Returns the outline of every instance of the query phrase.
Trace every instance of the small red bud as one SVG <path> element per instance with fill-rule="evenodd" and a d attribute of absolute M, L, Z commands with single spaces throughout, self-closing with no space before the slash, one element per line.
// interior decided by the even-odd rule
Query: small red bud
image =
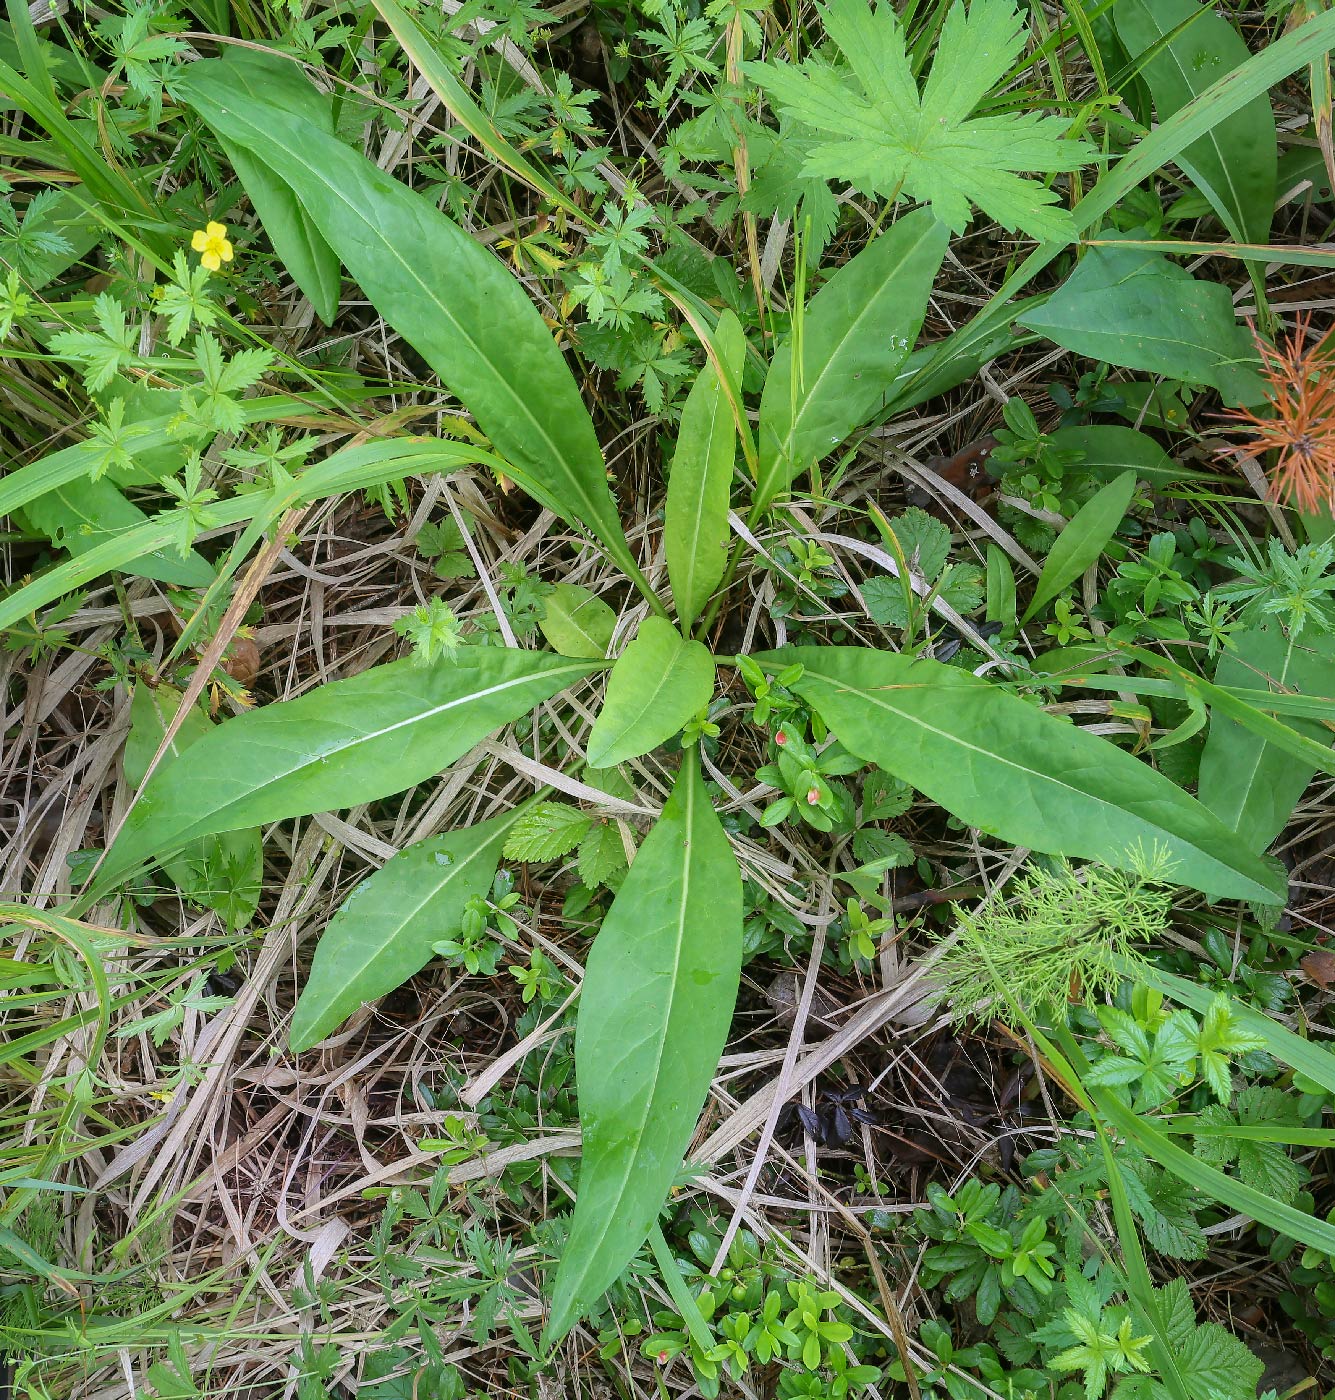
<path fill-rule="evenodd" d="M 818 788 L 813 787 L 806 793 L 806 800 L 808 804 L 812 806 L 818 805 L 820 798 L 820 793 Z"/>
<path fill-rule="evenodd" d="M 667 1350 L 661 1350 L 658 1354 L 658 1360 L 659 1364 L 666 1364 L 669 1359 L 669 1354 Z"/>
<path fill-rule="evenodd" d="M 781 729 L 775 734 L 775 744 L 781 747 L 785 746 L 788 741 L 788 737 L 785 731 Z"/>

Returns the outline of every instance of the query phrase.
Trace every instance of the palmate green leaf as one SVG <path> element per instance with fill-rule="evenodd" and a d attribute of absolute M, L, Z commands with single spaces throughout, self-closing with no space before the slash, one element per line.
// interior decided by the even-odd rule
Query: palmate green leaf
<path fill-rule="evenodd" d="M 927 660 L 851 647 L 796 648 L 756 659 L 777 671 L 798 661 L 805 670 L 793 687 L 819 714 L 846 749 L 906 781 L 965 822 L 1001 839 L 1042 851 L 1097 859 L 1115 868 L 1128 868 L 1137 853 L 1161 850 L 1171 863 L 1171 880 L 1218 895 L 1276 903 L 1285 898 L 1285 881 L 1276 864 L 1258 858 L 1212 814 L 1163 776 L 1110 743 L 1054 717 L 972 674 Z"/>
<path fill-rule="evenodd" d="M 1008 75 L 1026 40 L 1025 23 L 1010 0 L 974 0 L 968 10 L 958 2 L 946 13 L 929 77 L 920 95 L 907 59 L 904 33 L 893 7 L 884 0 L 872 7 L 866 0 L 830 0 L 819 8 L 827 34 L 848 64 L 847 72 L 815 59 L 798 66 L 751 63 L 746 73 L 771 94 L 784 116 L 812 128 L 823 141 L 810 150 L 805 173 L 847 181 L 862 193 L 887 199 L 901 195 L 931 205 L 936 217 L 954 232 L 962 232 L 970 220 L 972 203 L 1009 230 L 1021 230 L 1041 241 L 1072 239 L 1074 230 L 1069 213 L 1054 206 L 1059 196 L 1042 184 L 1015 173 L 1073 171 L 1093 157 L 1090 145 L 1067 137 L 1065 120 L 1028 113 L 969 117 L 990 91 Z"/>
<path fill-rule="evenodd" d="M 526 809 L 519 806 L 505 816 L 413 844 L 397 854 L 351 892 L 330 921 L 321 938 L 310 972 L 295 1009 L 288 1037 L 293 1050 L 299 1052 L 325 1038 L 364 1003 L 378 999 L 404 983 L 431 960 L 434 944 L 459 929 L 467 902 L 491 888 L 507 837 Z"/>
<path fill-rule="evenodd" d="M 775 352 L 764 386 L 760 408 L 757 478 L 751 512 L 763 510 L 801 474 L 837 447 L 892 395 L 896 378 L 920 332 L 932 286 L 948 244 L 948 230 L 927 211 L 920 210 L 903 217 L 839 269 L 810 301 L 802 320 L 802 365 L 794 366 L 791 341 Z"/>
<path fill-rule="evenodd" d="M 464 402 L 525 490 L 566 520 L 588 526 L 628 574 L 639 576 L 607 483 L 601 449 L 577 385 L 548 328 L 518 282 L 491 254 L 426 200 L 312 122 L 274 102 L 244 69 L 240 81 L 233 66 L 214 60 L 193 64 L 177 81 L 177 90 L 223 139 L 247 149 L 290 186 L 305 211 L 384 318 L 418 350 L 452 392 Z"/>
<path fill-rule="evenodd" d="M 1249 365 L 1256 359 L 1249 337 L 1238 324 L 1227 286 L 1198 280 L 1162 254 L 1104 244 L 1090 249 L 1063 285 L 1042 305 L 1021 314 L 1016 321 L 1075 353 L 1122 367 L 1166 375 L 1172 379 L 1214 386 L 1229 403 L 1255 403 L 1263 396 L 1259 377 Z"/>
<path fill-rule="evenodd" d="M 583 1142 L 576 1209 L 555 1282 L 545 1343 L 554 1344 L 608 1287 L 643 1244 L 672 1185 L 726 1041 L 739 981 L 742 943 L 742 890 L 739 870 L 722 827 L 709 802 L 693 752 L 686 759 L 663 813 L 644 841 L 590 951 L 582 988 L 576 1040 L 576 1067 Z"/>
<path fill-rule="evenodd" d="M 1120 39 L 1133 60 L 1155 51 L 1139 64 L 1139 75 L 1149 86 L 1159 122 L 1164 121 L 1226 73 L 1240 67 L 1250 57 L 1247 46 L 1224 15 L 1190 0 L 1119 0 L 1111 13 Z M 1237 241 L 1262 245 L 1269 240 L 1277 178 L 1277 142 L 1274 116 L 1268 97 L 1257 97 L 1216 123 L 1206 135 L 1179 153 L 1176 160 L 1214 207 Z"/>
<path fill-rule="evenodd" d="M 652 615 L 644 620 L 636 637 L 617 660 L 608 681 L 606 697 L 587 744 L 587 760 L 592 768 L 610 767 L 646 753 L 673 737 L 708 703 L 713 692 L 715 666 L 708 649 L 697 641 L 686 641 L 672 624 Z"/>
<path fill-rule="evenodd" d="M 736 446 L 735 422 L 725 389 L 712 362 L 707 361 L 694 383 L 683 408 L 669 479 L 665 508 L 665 551 L 677 614 L 683 630 L 688 630 L 724 576 L 727 535 L 727 516 Z M 744 333 L 736 315 L 727 310 L 720 316 L 714 340 L 717 354 L 734 382 L 740 383 L 746 348 Z"/>
<path fill-rule="evenodd" d="M 534 705 L 597 670 L 597 663 L 571 660 L 548 653 L 496 648 L 463 649 L 455 661 L 425 668 L 407 660 L 378 666 L 352 678 L 328 683 L 305 696 L 245 713 L 216 728 L 192 748 L 189 760 L 152 777 L 109 852 L 94 887 L 104 893 L 146 860 L 168 854 L 205 835 L 349 806 L 391 795 L 438 773 L 492 731 L 520 717 Z"/>
<path fill-rule="evenodd" d="M 1055 541 L 1042 570 L 1033 596 L 1021 620 L 1022 625 L 1097 561 L 1125 514 L 1136 488 L 1136 473 L 1130 470 L 1103 487 L 1081 507 Z"/>
<path fill-rule="evenodd" d="M 1283 750 L 1217 709 L 1211 713 L 1209 734 L 1201 758 L 1198 797 L 1255 852 L 1263 852 L 1282 831 L 1316 770 L 1315 765 Z M 1322 696 L 1335 695 L 1335 643 L 1330 638 L 1306 634 L 1296 639 L 1285 635 L 1277 619 L 1234 637 L 1234 646 L 1220 656 L 1214 679 L 1215 685 L 1252 688 L 1268 680 L 1276 686 Z M 1330 745 L 1332 731 L 1317 721 L 1292 718 L 1284 722 L 1313 741 Z"/>
<path fill-rule="evenodd" d="M 149 517 L 129 500 L 106 478 L 60 485 L 29 503 L 21 512 L 28 525 L 77 558 L 108 542 L 121 539 L 129 531 L 146 523 Z M 122 572 L 178 586 L 196 588 L 207 587 L 214 577 L 214 570 L 200 554 L 192 549 L 184 558 L 177 549 L 160 548 L 128 560 L 119 566 Z"/>

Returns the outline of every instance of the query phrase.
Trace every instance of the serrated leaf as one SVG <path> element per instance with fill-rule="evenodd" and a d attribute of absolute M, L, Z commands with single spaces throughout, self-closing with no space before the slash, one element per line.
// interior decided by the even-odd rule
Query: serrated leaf
<path fill-rule="evenodd" d="M 527 810 L 514 824 L 505 843 L 504 854 L 507 859 L 522 861 L 547 861 L 563 856 L 580 844 L 592 825 L 592 819 L 578 808 L 565 803 L 541 802 Z"/>
<path fill-rule="evenodd" d="M 936 46 L 931 73 L 920 95 L 909 66 L 903 29 L 893 7 L 884 0 L 872 7 L 864 0 L 831 0 L 819 9 L 826 33 L 849 65 L 847 72 L 815 59 L 801 65 L 748 63 L 746 73 L 771 94 L 784 117 L 808 126 L 823 140 L 812 148 L 804 169 L 808 174 L 848 181 L 862 193 L 887 198 L 902 196 L 931 205 L 936 217 L 956 233 L 964 231 L 974 203 L 1009 230 L 1023 230 L 1039 241 L 1069 241 L 1075 234 L 1069 213 L 1054 207 L 1057 193 L 1016 173 L 1073 171 L 1093 157 L 1090 145 L 1066 137 L 1066 121 L 1033 113 L 1005 113 L 969 119 L 970 114 L 1007 75 L 1027 40 L 1024 20 L 1009 0 L 974 0 L 967 11 L 957 2 L 947 12 Z"/>
<path fill-rule="evenodd" d="M 893 533 L 911 567 L 928 583 L 934 582 L 945 568 L 948 559 L 951 540 L 949 527 L 920 508 L 912 507 L 885 522 Z"/>
<path fill-rule="evenodd" d="M 722 827 L 707 798 L 695 754 L 688 754 L 662 815 L 644 841 L 590 951 L 582 987 L 576 1039 L 576 1067 L 583 1142 L 575 1212 L 554 1285 L 545 1348 L 564 1337 L 580 1313 L 598 1299 L 643 1244 L 675 1178 L 726 1041 L 740 976 L 742 937 L 741 876 Z"/>
<path fill-rule="evenodd" d="M 595 824 L 580 843 L 578 866 L 581 881 L 592 890 L 604 884 L 627 864 L 626 851 L 620 826 L 614 820 Z"/>
<path fill-rule="evenodd" d="M 150 517 L 129 501 L 107 478 L 86 479 L 55 487 L 27 504 L 22 511 L 27 524 L 75 558 L 147 522 Z M 122 572 L 188 588 L 206 588 L 214 579 L 214 568 L 194 549 L 183 558 L 176 549 L 151 551 L 120 566 Z"/>
<path fill-rule="evenodd" d="M 642 622 L 638 634 L 619 657 L 609 677 L 604 704 L 590 734 L 587 747 L 588 762 L 595 768 L 609 767 L 649 752 L 679 732 L 709 701 L 713 691 L 714 659 L 700 642 L 686 641 L 671 623 L 651 615 Z"/>
<path fill-rule="evenodd" d="M 1261 1359 L 1253 1355 L 1246 1345 L 1217 1324 L 1207 1322 L 1196 1327 L 1191 1336 L 1184 1341 L 1177 1355 L 1179 1374 L 1190 1387 L 1192 1396 L 1208 1396 L 1212 1400 L 1254 1400 L 1258 1385 L 1265 1368 Z"/>
<path fill-rule="evenodd" d="M 925 210 L 920 210 L 904 216 L 839 269 L 809 302 L 802 323 L 802 365 L 794 366 L 791 341 L 782 344 L 773 357 L 762 394 L 758 436 L 758 472 L 752 511 L 761 510 L 790 487 L 793 480 L 835 449 L 890 397 L 898 374 L 919 334 L 934 280 L 946 250 L 949 232 Z"/>
<path fill-rule="evenodd" d="M 730 403 L 713 363 L 706 361 L 688 395 L 682 413 L 669 476 L 665 510 L 665 551 L 675 605 L 682 630 L 688 630 L 723 577 L 728 529 L 727 515 L 736 449 L 736 431 Z M 740 383 L 747 345 L 740 322 L 730 310 L 720 316 L 713 345 L 733 383 Z"/>
<path fill-rule="evenodd" d="M 94 888 L 105 893 L 146 860 L 175 852 L 201 836 L 371 801 L 398 792 L 437 773 L 495 729 L 518 718 L 536 704 L 596 670 L 596 665 L 544 653 L 497 648 L 468 648 L 452 662 L 423 668 L 408 660 L 381 665 L 352 678 L 327 683 L 306 696 L 247 712 L 215 728 L 193 747 L 190 764 L 177 764 L 151 779 L 106 857 Z"/>
<path fill-rule="evenodd" d="M 538 625 L 549 644 L 562 655 L 600 659 L 606 656 L 616 625 L 616 613 L 605 601 L 579 585 L 559 584 L 544 598 L 545 612 Z"/>
<path fill-rule="evenodd" d="M 522 808 L 503 817 L 413 844 L 395 855 L 351 892 L 327 925 L 293 1015 L 288 1037 L 293 1051 L 301 1052 L 329 1035 L 361 1005 L 384 996 L 408 980 L 432 959 L 434 943 L 458 929 L 466 906 L 474 896 L 485 895 L 491 887 L 507 836 L 521 818 Z"/>
<path fill-rule="evenodd" d="M 776 670 L 798 661 L 804 673 L 792 686 L 821 716 L 846 749 L 903 779 L 970 825 L 1014 843 L 1035 849 L 1099 859 L 1119 869 L 1134 863 L 1134 851 L 1162 848 L 1173 865 L 1173 880 L 1233 897 L 1283 900 L 1285 883 L 1272 867 L 1252 854 L 1209 812 L 1165 778 L 1112 744 L 1051 716 L 982 678 L 932 661 L 852 647 L 791 648 L 754 659 Z"/>

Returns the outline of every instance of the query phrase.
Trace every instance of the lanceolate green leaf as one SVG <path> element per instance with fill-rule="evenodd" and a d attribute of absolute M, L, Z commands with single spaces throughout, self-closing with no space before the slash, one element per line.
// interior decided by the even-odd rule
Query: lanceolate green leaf
<path fill-rule="evenodd" d="M 282 265 L 307 297 L 324 325 L 331 325 L 338 311 L 341 287 L 341 262 L 281 176 L 239 144 L 223 141 L 224 151 L 241 181 Z M 300 64 L 267 51 L 228 47 L 222 57 L 239 84 L 262 90 L 266 97 L 332 134 L 334 127 L 331 99 L 310 85 Z"/>
<path fill-rule="evenodd" d="M 780 348 L 772 361 L 762 395 L 759 430 L 759 472 L 752 509 L 758 512 L 789 487 L 797 476 L 833 450 L 872 415 L 892 392 L 897 372 L 908 357 L 922 324 L 931 288 L 948 244 L 948 230 L 925 209 L 906 215 L 838 270 L 812 299 L 802 319 L 802 365 L 794 366 L 791 342 Z"/>
<path fill-rule="evenodd" d="M 1123 474 L 1103 487 L 1080 508 L 1055 541 L 1042 570 L 1033 596 L 1021 621 L 1025 622 L 1096 562 L 1124 516 L 1135 490 L 1136 474 L 1132 471 Z"/>
<path fill-rule="evenodd" d="M 967 823 L 1013 843 L 1049 852 L 1096 859 L 1124 869 L 1135 851 L 1163 850 L 1173 864 L 1172 879 L 1219 895 L 1274 903 L 1284 899 L 1285 883 L 1277 867 L 1258 858 L 1213 815 L 1166 778 L 1112 744 L 1052 716 L 972 674 L 931 661 L 851 647 L 789 648 L 758 661 L 779 668 L 800 661 L 805 673 L 793 686 L 817 711 L 846 748 L 909 783 Z"/>
<path fill-rule="evenodd" d="M 473 414 L 525 489 L 568 521 L 586 524 L 628 573 L 637 574 L 606 479 L 600 446 L 577 385 L 546 325 L 521 286 L 496 259 L 429 202 L 317 126 L 272 102 L 250 82 L 239 86 L 229 64 L 211 61 L 193 65 L 178 82 L 178 91 L 223 138 L 249 150 L 291 187 L 312 221 L 386 320 L 413 345 Z"/>
<path fill-rule="evenodd" d="M 1217 709 L 1211 714 L 1210 731 L 1200 762 L 1199 800 L 1256 852 L 1264 851 L 1284 828 L 1317 767 L 1269 743 L 1263 737 Z M 1260 626 L 1235 638 L 1235 649 L 1222 653 L 1214 676 L 1215 686 L 1253 687 L 1268 677 L 1279 687 L 1325 696 L 1335 694 L 1335 644 L 1323 637 L 1286 637 L 1277 620 Z M 1330 745 L 1333 731 L 1317 721 L 1294 719 L 1286 723 L 1315 742 Z"/>
<path fill-rule="evenodd" d="M 582 988 L 576 1043 L 576 1062 L 583 1141 L 576 1210 L 555 1283 L 546 1342 L 554 1344 L 610 1285 L 644 1242 L 672 1185 L 726 1041 L 740 976 L 742 892 L 739 871 L 720 823 L 707 798 L 694 754 L 688 754 L 668 804 L 640 849 L 591 949 Z"/>
<path fill-rule="evenodd" d="M 665 512 L 665 551 L 677 614 L 683 631 L 688 630 L 724 576 L 727 517 L 736 447 L 736 434 L 731 406 L 713 362 L 705 363 L 684 404 L 669 478 Z M 739 320 L 730 310 L 720 316 L 715 337 L 716 352 L 734 382 L 740 382 L 747 344 Z"/>
<path fill-rule="evenodd" d="M 413 844 L 389 859 L 381 869 L 357 886 L 331 919 L 319 943 L 311 970 L 297 1004 L 288 1036 L 293 1050 L 300 1052 L 326 1037 L 362 1004 L 386 995 L 420 970 L 431 959 L 433 944 L 458 931 L 468 900 L 491 889 L 507 834 L 525 808 L 518 807 L 503 817 Z"/>
<path fill-rule="evenodd" d="M 605 701 L 588 739 L 587 759 L 593 769 L 609 767 L 646 753 L 672 737 L 708 703 L 713 691 L 714 663 L 706 647 L 695 641 L 686 641 L 672 624 L 651 615 L 644 620 L 636 637 L 618 659 L 609 677 Z"/>
<path fill-rule="evenodd" d="M 331 682 L 298 699 L 266 706 L 229 720 L 193 746 L 189 760 L 153 777 L 115 840 L 98 878 L 97 888 L 106 891 L 147 860 L 171 852 L 204 835 L 367 802 L 396 793 L 442 770 L 493 730 L 520 717 L 534 705 L 597 670 L 597 664 L 538 652 L 481 647 L 462 650 L 455 661 L 425 668 L 408 661 L 388 663 L 346 680 Z"/>
<path fill-rule="evenodd" d="M 344 492 L 364 489 L 418 472 L 447 471 L 480 461 L 500 469 L 504 463 L 472 446 L 444 440 L 374 440 L 341 450 L 304 471 L 284 493 L 251 493 L 198 507 L 194 519 L 201 532 L 257 519 L 264 526 L 278 519 L 287 508 Z M 84 583 L 137 558 L 173 545 L 185 523 L 183 510 L 164 511 L 62 563 L 0 599 L 0 632 Z M 14 476 L 25 476 L 25 487 L 33 481 L 24 474 L 45 466 L 53 457 L 24 468 Z M 75 474 L 68 463 L 61 463 L 54 473 L 69 481 Z M 0 481 L 0 501 L 8 483 Z"/>
<path fill-rule="evenodd" d="M 223 150 L 247 193 L 280 262 L 309 301 L 323 325 L 331 326 L 338 312 L 341 289 L 341 263 L 290 188 L 266 165 L 239 144 L 223 142 Z"/>
<path fill-rule="evenodd" d="M 1150 89 L 1159 121 L 1164 121 L 1225 74 L 1246 62 L 1250 51 L 1226 18 L 1193 0 L 1119 0 L 1111 12 L 1120 38 L 1133 59 L 1155 50 L 1138 68 Z M 1258 244 L 1268 241 L 1276 191 L 1277 150 L 1276 127 L 1269 99 L 1259 96 L 1215 123 L 1207 134 L 1177 154 L 1177 162 L 1210 201 L 1237 241 Z"/>

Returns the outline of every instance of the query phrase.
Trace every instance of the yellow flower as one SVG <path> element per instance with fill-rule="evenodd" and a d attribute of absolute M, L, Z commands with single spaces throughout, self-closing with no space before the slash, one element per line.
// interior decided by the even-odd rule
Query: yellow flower
<path fill-rule="evenodd" d="M 208 270 L 214 272 L 219 271 L 222 261 L 230 262 L 233 258 L 233 246 L 226 237 L 227 229 L 225 225 L 210 221 L 204 230 L 197 230 L 193 233 L 191 245 L 193 250 L 201 254 L 201 263 Z"/>

